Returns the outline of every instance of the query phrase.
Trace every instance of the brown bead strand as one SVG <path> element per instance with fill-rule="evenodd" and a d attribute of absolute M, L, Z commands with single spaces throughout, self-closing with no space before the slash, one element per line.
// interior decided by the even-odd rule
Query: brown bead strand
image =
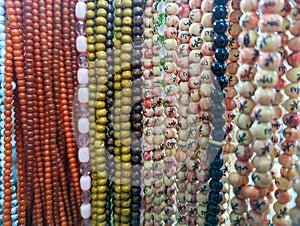
<path fill-rule="evenodd" d="M 67 149 L 69 162 L 69 165 L 72 181 L 74 183 L 74 187 L 76 196 L 71 195 L 76 198 L 77 208 L 76 210 L 78 215 L 79 206 L 81 202 L 81 192 L 79 184 L 79 179 L 78 160 L 75 154 L 75 150 L 77 149 L 75 138 L 73 135 L 72 124 L 72 107 L 74 100 L 74 92 L 75 92 L 73 84 L 72 59 L 71 45 L 70 38 L 70 16 L 69 18 L 70 10 L 69 12 L 70 6 L 70 0 L 64 0 L 62 3 L 62 8 L 63 16 L 62 14 L 63 22 L 63 49 L 61 50 L 64 54 L 64 60 L 65 75 L 64 73 L 66 83 L 67 97 L 69 109 L 68 114 L 65 110 L 62 112 L 65 130 L 66 134 Z M 75 33 L 72 37 L 74 38 Z M 75 4 L 72 5 L 75 7 Z M 76 51 L 76 45 L 75 48 Z"/>
<path fill-rule="evenodd" d="M 17 20 L 15 6 L 14 2 L 10 1 L 6 1 L 6 12 L 7 10 L 6 19 L 6 52 L 7 56 L 14 54 L 14 65 L 18 79 L 18 85 L 23 83 L 24 76 L 22 76 L 23 70 L 23 55 L 21 37 L 21 31 Z M 19 225 L 26 225 L 26 206 L 25 183 L 25 166 L 23 146 L 23 142 L 22 137 L 23 137 L 21 125 L 20 116 L 20 104 L 16 101 L 14 101 L 15 111 L 15 138 L 17 150 L 17 156 L 18 178 L 18 207 Z M 7 66 L 5 70 L 8 76 L 5 78 L 5 82 L 10 83 L 12 79 L 11 78 L 10 73 L 13 73 L 12 68 Z M 4 133 L 5 137 L 9 142 L 12 131 L 6 130 Z M 6 216 L 8 214 L 10 215 L 10 209 L 7 214 L 3 212 L 5 216 L 3 217 L 5 225 L 9 219 L 10 221 L 10 216 Z M 6 97 L 5 100 L 8 104 L 12 102 L 12 97 Z M 18 89 L 14 89 L 15 97 L 17 97 L 18 93 Z M 14 39 L 12 36 L 11 31 L 11 27 L 14 32 Z"/>
<path fill-rule="evenodd" d="M 45 220 L 47 225 L 54 225 L 53 220 L 53 203 L 52 199 L 53 195 L 52 178 L 51 172 L 52 170 L 51 156 L 50 135 L 49 121 L 53 119 L 53 104 L 52 81 L 51 67 L 52 63 L 52 51 L 49 49 L 52 49 L 52 36 L 53 32 L 52 19 L 52 1 L 45 1 L 41 0 L 39 3 L 39 19 L 40 32 L 41 54 L 43 66 L 43 84 L 45 99 L 44 98 L 45 113 L 48 112 L 48 114 L 45 114 L 45 131 L 43 147 L 43 154 L 45 185 Z"/>
<path fill-rule="evenodd" d="M 12 88 L 13 66 L 13 42 L 19 44 L 21 40 L 20 38 L 14 39 L 19 33 L 18 31 L 14 32 L 15 35 L 11 34 L 15 24 L 11 24 L 10 21 L 15 19 L 14 13 L 15 14 L 14 4 L 11 0 L 6 2 L 7 15 L 11 15 L 6 19 L 6 32 L 7 36 L 6 40 L 5 71 L 5 86 L 4 84 L 5 92 L 5 113 L 4 111 L 5 116 L 4 123 L 5 121 L 4 130 L 5 128 L 4 135 L 5 135 L 4 142 L 4 152 L 5 156 L 4 158 L 5 162 L 4 167 L 5 168 L 3 177 L 2 179 L 4 183 L 4 194 L 3 198 L 5 202 L 3 210 L 3 221 L 5 226 L 12 226 L 11 215 L 11 200 L 12 198 L 11 193 L 12 193 L 11 189 L 12 183 L 11 185 L 12 160 L 12 151 L 11 142 L 12 128 L 11 121 L 12 123 L 11 113 L 12 115 L 11 107 L 9 108 L 12 102 Z"/>

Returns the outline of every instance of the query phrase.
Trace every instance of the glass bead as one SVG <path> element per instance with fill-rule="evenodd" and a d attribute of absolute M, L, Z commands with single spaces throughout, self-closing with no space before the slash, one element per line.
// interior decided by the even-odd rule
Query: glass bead
<path fill-rule="evenodd" d="M 215 57 L 217 60 L 222 62 L 227 60 L 229 56 L 229 50 L 226 48 L 217 48 L 215 52 Z"/>
<path fill-rule="evenodd" d="M 229 82 L 229 80 L 227 76 L 217 76 L 216 78 L 215 76 L 214 82 L 213 82 L 216 89 L 222 89 L 222 90 L 228 86 Z"/>
<path fill-rule="evenodd" d="M 87 118 L 89 115 L 89 106 L 86 104 L 80 104 L 78 109 L 79 111 L 79 113 L 80 117 L 85 118 Z"/>
<path fill-rule="evenodd" d="M 219 129 L 223 128 L 225 126 L 226 120 L 223 116 L 219 117 L 212 117 L 212 124 L 214 128 Z"/>
<path fill-rule="evenodd" d="M 211 165 L 212 166 L 215 168 L 219 169 L 223 166 L 224 162 L 223 158 L 219 157 L 221 156 L 217 156 L 212 160 Z"/>
<path fill-rule="evenodd" d="M 213 140 L 217 141 L 221 141 L 220 142 L 224 140 L 226 136 L 226 133 L 224 129 L 214 129 L 212 132 L 212 134 Z"/>
<path fill-rule="evenodd" d="M 214 4 L 217 5 L 226 5 L 228 2 L 228 0 L 214 0 Z"/>
<path fill-rule="evenodd" d="M 78 21 L 76 25 L 76 31 L 78 35 L 80 35 L 85 36 L 86 34 L 86 26 L 85 22 L 81 21 Z"/>
<path fill-rule="evenodd" d="M 81 147 L 87 147 L 89 143 L 89 135 L 87 134 L 79 134 L 77 138 L 77 144 Z"/>
<path fill-rule="evenodd" d="M 87 191 L 83 191 L 81 197 L 83 203 L 89 203 L 91 200 L 91 193 L 88 189 Z"/>
<path fill-rule="evenodd" d="M 213 215 L 217 215 L 219 214 L 221 210 L 220 205 L 217 205 L 210 203 L 207 205 L 207 209 L 208 213 L 215 214 Z"/>
<path fill-rule="evenodd" d="M 215 20 L 220 19 L 225 19 L 227 17 L 228 13 L 228 8 L 224 5 L 216 5 L 213 9 L 213 17 Z"/>
<path fill-rule="evenodd" d="M 209 170 L 210 179 L 211 178 L 215 180 L 219 180 L 223 177 L 224 173 L 223 170 L 219 169 L 220 170 L 212 168 Z"/>
<path fill-rule="evenodd" d="M 80 67 L 84 68 L 88 66 L 88 56 L 85 54 L 81 54 L 78 58 L 78 63 L 79 67 Z"/>
<path fill-rule="evenodd" d="M 215 20 L 213 24 L 213 26 L 215 33 L 220 34 L 222 34 L 226 32 L 229 26 L 229 22 L 227 20 L 223 19 L 217 19 L 219 20 Z"/>
<path fill-rule="evenodd" d="M 213 215 L 209 214 L 206 215 L 206 220 L 209 225 L 218 225 L 219 220 L 218 216 Z"/>
<path fill-rule="evenodd" d="M 89 175 L 91 170 L 91 167 L 89 163 L 81 163 L 80 166 L 80 173 L 83 175 Z"/>
<path fill-rule="evenodd" d="M 214 45 L 218 48 L 222 48 L 226 47 L 229 43 L 229 39 L 227 35 L 225 34 L 216 34 L 214 37 Z"/>
<path fill-rule="evenodd" d="M 223 188 L 223 183 L 221 181 L 215 180 L 211 180 L 209 183 L 210 189 L 214 192 L 218 193 L 219 191 L 220 193 Z"/>
<path fill-rule="evenodd" d="M 208 201 L 213 203 L 217 204 L 221 203 L 223 199 L 223 195 L 220 193 L 210 192 L 208 196 Z"/>
<path fill-rule="evenodd" d="M 224 75 L 227 69 L 227 64 L 224 62 L 216 61 L 212 63 L 211 69 L 212 71 L 215 75 L 220 76 Z"/>

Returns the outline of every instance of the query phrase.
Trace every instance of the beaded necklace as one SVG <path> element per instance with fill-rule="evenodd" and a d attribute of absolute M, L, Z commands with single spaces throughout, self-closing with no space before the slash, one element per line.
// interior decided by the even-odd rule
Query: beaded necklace
<path fill-rule="evenodd" d="M 300 1 L 295 1 L 297 6 L 291 9 L 291 16 L 293 20 L 293 23 L 290 29 L 293 38 L 289 39 L 288 46 L 292 53 L 287 56 L 287 62 L 292 68 L 286 72 L 286 78 L 288 82 L 284 88 L 284 91 L 288 98 L 284 103 L 284 107 L 287 112 L 283 117 L 283 122 L 285 125 L 283 132 L 284 140 L 281 144 L 281 149 L 283 152 L 279 160 L 282 166 L 280 172 L 282 181 L 279 181 L 281 188 L 276 194 L 277 202 L 278 202 L 275 210 L 278 216 L 282 211 L 287 209 L 281 208 L 287 205 L 291 198 L 291 194 L 288 192 L 284 192 L 284 187 L 287 191 L 291 186 L 290 182 L 298 176 L 297 180 L 294 181 L 294 189 L 298 195 L 295 200 L 296 206 L 288 211 L 291 219 L 292 225 L 296 225 L 300 223 L 299 214 L 299 165 L 299 159 L 297 165 L 294 165 L 296 151 L 299 155 L 299 141 L 299 93 L 297 90 L 299 86 L 299 79 L 296 72 L 299 67 L 299 62 L 297 58 L 299 51 L 295 44 L 299 38 L 299 21 L 300 17 L 298 11 Z M 296 174 L 295 169 L 297 169 L 298 175 Z"/>
<path fill-rule="evenodd" d="M 78 65 L 77 78 L 79 86 L 77 91 L 77 95 L 79 103 L 78 107 L 79 109 L 79 117 L 86 121 L 88 118 L 89 113 L 88 100 L 88 92 L 89 90 L 87 86 L 89 82 L 88 69 L 84 67 L 80 67 L 83 65 Z M 80 181 L 82 192 L 82 201 L 80 209 L 81 216 L 85 225 L 90 223 L 89 222 L 91 214 L 90 193 L 88 184 L 92 182 L 89 181 L 89 171 L 82 171 L 81 173 Z M 78 142 L 80 137 L 86 133 L 79 133 L 77 139 L 79 147 L 78 156 L 79 161 L 82 166 L 88 168 L 90 157 L 90 151 L 88 145 Z M 86 54 L 87 50 L 87 40 L 85 34 L 85 30 L 81 29 L 77 29 L 76 49 L 79 54 Z M 85 23 L 86 17 L 86 3 L 78 1 L 75 7 L 75 13 L 77 21 L 77 27 L 81 26 Z"/>
<path fill-rule="evenodd" d="M 221 210 L 219 203 L 221 203 L 223 199 L 222 193 L 220 193 L 223 187 L 223 183 L 219 180 L 223 177 L 223 170 L 221 169 L 223 165 L 223 160 L 221 156 L 222 152 L 222 144 L 226 134 L 223 128 L 225 125 L 226 121 L 223 115 L 225 112 L 223 101 L 225 97 L 223 89 L 229 84 L 228 78 L 224 75 L 227 69 L 227 66 L 225 62 L 229 56 L 229 52 L 225 45 L 217 40 L 220 36 L 228 39 L 226 32 L 229 26 L 227 19 L 228 9 L 226 5 L 227 1 L 215 1 L 213 9 L 213 20 L 214 18 L 213 26 L 215 34 L 215 41 L 214 43 L 216 47 L 215 54 L 215 60 L 212 64 L 211 69 L 216 76 L 214 82 L 215 90 L 213 90 L 211 96 L 212 100 L 212 104 L 215 108 L 221 110 L 212 110 L 212 126 L 214 127 L 211 133 L 212 140 L 210 140 L 208 147 L 208 151 L 212 159 L 211 166 L 209 173 L 211 179 L 209 183 L 210 190 L 208 199 L 206 220 L 208 224 L 217 224 L 219 220 L 218 215 Z"/>
<path fill-rule="evenodd" d="M 151 122 L 154 112 L 152 108 L 153 103 L 153 99 L 146 94 L 150 93 L 153 86 L 152 77 L 153 79 L 153 65 L 152 60 L 153 54 L 152 49 L 153 45 L 154 25 L 154 20 L 155 16 L 153 6 L 153 1 L 147 1 L 144 16 L 145 14 L 144 25 L 144 35 L 145 39 L 144 42 L 145 50 L 143 54 L 143 119 L 143 130 L 144 140 L 142 148 L 143 150 L 143 157 L 144 161 L 143 168 L 143 174 L 144 196 L 143 205 L 144 211 L 143 218 L 145 226 L 153 226 L 153 215 L 152 213 L 154 209 L 153 200 L 154 199 L 153 188 L 154 179 L 153 178 L 153 154 L 152 152 L 154 148 L 153 142 L 151 142 L 153 135 L 153 128 L 150 122 Z"/>
<path fill-rule="evenodd" d="M 179 69 L 178 74 L 179 79 L 180 77 L 179 90 L 179 102 L 180 106 L 178 110 L 180 117 L 178 122 L 180 126 L 178 132 L 179 139 L 177 151 L 175 155 L 177 161 L 176 184 L 178 191 L 176 195 L 177 202 L 177 206 L 176 221 L 178 225 L 185 225 L 186 219 L 186 182 L 187 178 L 186 173 L 186 162 L 188 155 L 187 151 L 188 131 L 188 124 L 187 120 L 188 104 L 190 103 L 190 99 L 189 94 L 190 90 L 188 86 L 189 72 L 189 64 L 182 64 Z M 186 59 L 189 55 L 189 42 L 191 37 L 189 33 L 190 21 L 189 19 L 190 7 L 187 1 L 181 1 L 181 8 L 179 12 L 179 16 L 180 18 L 178 27 L 179 27 L 178 37 L 179 45 L 177 49 L 177 55 L 179 63 Z"/>
<path fill-rule="evenodd" d="M 131 101 L 133 106 L 130 115 L 132 139 L 140 141 L 143 134 L 142 129 L 142 117 L 143 119 L 142 110 L 143 109 L 142 102 L 142 81 L 141 77 L 143 73 L 142 70 L 142 51 L 144 39 L 143 34 L 143 11 L 145 7 L 145 0 L 133 0 L 132 11 L 133 16 L 132 39 L 133 49 L 132 54 L 132 58 L 131 62 L 132 68 L 131 72 L 133 85 Z M 130 225 L 140 225 L 140 211 L 142 198 L 141 195 L 141 186 L 142 182 L 141 177 L 141 167 L 142 157 L 141 147 L 131 147 L 132 174 L 131 177 L 132 181 L 131 196 L 131 218 Z"/>

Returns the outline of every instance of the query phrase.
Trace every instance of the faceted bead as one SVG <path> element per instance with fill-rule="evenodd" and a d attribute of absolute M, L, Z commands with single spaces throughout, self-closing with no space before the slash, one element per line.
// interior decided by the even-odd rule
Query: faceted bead
<path fill-rule="evenodd" d="M 223 48 L 227 46 L 229 43 L 229 39 L 227 35 L 225 34 L 216 34 L 214 38 L 214 45 L 219 48 Z"/>
<path fill-rule="evenodd" d="M 167 15 L 164 13 L 163 13 L 159 15 L 157 21 L 159 25 L 164 25 L 166 23 L 166 19 Z"/>
<path fill-rule="evenodd" d="M 79 134 L 77 138 L 77 144 L 81 147 L 87 147 L 89 143 L 89 135 L 87 134 Z"/>
<path fill-rule="evenodd" d="M 219 214 L 221 210 L 220 205 L 212 204 L 214 203 L 209 203 L 207 206 L 207 212 L 210 214 L 217 215 Z"/>
<path fill-rule="evenodd" d="M 215 75 L 220 76 L 224 75 L 227 69 L 227 64 L 224 62 L 216 61 L 212 63 L 211 69 L 212 71 Z"/>
<path fill-rule="evenodd" d="M 209 170 L 210 178 L 217 180 L 219 180 L 223 177 L 224 173 L 223 170 L 219 169 L 212 168 Z"/>
<path fill-rule="evenodd" d="M 81 54 L 80 56 L 79 54 L 78 61 L 78 66 L 82 68 L 86 68 L 88 65 L 88 56 L 85 54 Z"/>
<path fill-rule="evenodd" d="M 226 136 L 226 131 L 223 129 L 214 129 L 212 132 L 212 136 L 213 140 L 217 141 L 221 141 L 220 142 L 224 140 Z"/>
<path fill-rule="evenodd" d="M 227 20 L 223 19 L 218 19 L 220 20 L 215 20 L 213 24 L 214 29 L 215 33 L 219 34 L 223 34 L 227 31 L 229 24 Z"/>
<path fill-rule="evenodd" d="M 213 159 L 211 163 L 211 166 L 217 169 L 219 169 L 223 166 L 224 162 L 223 158 L 219 157 L 221 156 L 217 156 L 214 158 Z"/>
<path fill-rule="evenodd" d="M 223 62 L 227 60 L 229 56 L 229 52 L 227 48 L 217 48 L 215 52 L 215 56 L 217 60 Z"/>
<path fill-rule="evenodd" d="M 228 13 L 228 8 L 224 5 L 216 5 L 215 7 L 214 5 L 213 12 L 213 17 L 215 20 L 220 19 L 225 19 L 227 17 Z"/>
<path fill-rule="evenodd" d="M 223 116 L 221 117 L 212 117 L 212 124 L 215 129 L 220 129 L 224 127 L 226 122 L 226 120 Z"/>
<path fill-rule="evenodd" d="M 83 203 L 89 203 L 91 200 L 91 192 L 88 190 L 84 191 L 83 191 L 81 195 L 81 199 Z"/>
<path fill-rule="evenodd" d="M 221 192 L 221 191 L 223 188 L 223 183 L 221 181 L 215 180 L 211 180 L 209 183 L 209 184 L 211 191 L 216 192 L 216 193 Z"/>
<path fill-rule="evenodd" d="M 209 203 L 210 202 L 217 204 L 221 203 L 223 199 L 223 197 L 222 193 L 220 193 L 210 192 L 208 196 Z"/>
<path fill-rule="evenodd" d="M 80 104 L 78 108 L 79 113 L 80 117 L 85 118 L 87 118 L 89 115 L 89 108 L 87 104 Z"/>
<path fill-rule="evenodd" d="M 80 166 L 80 173 L 83 175 L 89 175 L 91 170 L 91 167 L 89 163 L 81 163 Z"/>
<path fill-rule="evenodd" d="M 225 112 L 226 108 L 224 104 L 216 103 L 218 104 L 211 104 L 211 113 L 215 116 L 222 116 Z"/>
<path fill-rule="evenodd" d="M 224 91 L 218 90 L 213 90 L 211 94 L 211 97 L 214 103 L 222 103 L 224 100 L 226 96 L 226 93 Z"/>
<path fill-rule="evenodd" d="M 214 225 L 214 226 L 218 225 L 219 220 L 218 216 L 213 215 L 209 214 L 207 214 L 206 217 L 206 222 L 210 225 Z"/>
<path fill-rule="evenodd" d="M 76 31 L 78 35 L 80 35 L 85 36 L 86 34 L 86 23 L 82 21 L 78 21 L 76 25 Z"/>
<path fill-rule="evenodd" d="M 82 219 L 81 224 L 81 226 L 92 226 L 91 221 L 91 219 L 89 218 L 85 218 L 87 219 Z"/>
<path fill-rule="evenodd" d="M 216 78 L 215 76 L 214 83 L 213 81 L 215 88 L 217 88 L 218 90 L 218 88 L 223 90 L 223 89 L 227 87 L 229 83 L 229 80 L 227 76 L 217 76 Z"/>

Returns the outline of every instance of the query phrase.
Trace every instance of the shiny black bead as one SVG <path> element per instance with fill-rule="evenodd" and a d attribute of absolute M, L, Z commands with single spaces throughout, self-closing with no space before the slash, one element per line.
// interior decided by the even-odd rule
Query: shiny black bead
<path fill-rule="evenodd" d="M 113 44 L 114 45 L 112 40 L 107 40 L 106 43 L 106 48 L 113 48 Z"/>
<path fill-rule="evenodd" d="M 219 76 L 220 76 L 224 75 L 227 70 L 227 66 L 226 62 L 214 61 L 211 67 L 212 72 L 216 75 Z"/>
<path fill-rule="evenodd" d="M 223 183 L 221 181 L 215 180 L 211 180 L 209 183 L 209 184 L 211 191 L 216 192 L 216 193 L 221 192 L 221 191 L 223 188 Z"/>
<path fill-rule="evenodd" d="M 136 206 L 135 207 L 138 211 L 141 207 L 141 203 L 142 199 L 140 195 L 136 195 L 138 196 L 132 196 L 132 206 Z"/>
<path fill-rule="evenodd" d="M 223 167 L 224 163 L 223 157 L 222 159 L 220 155 L 219 155 L 215 157 L 214 157 L 211 163 L 211 167 L 213 167 L 217 169 L 221 169 L 219 168 Z"/>
<path fill-rule="evenodd" d="M 212 135 L 213 140 L 217 141 L 221 141 L 220 142 L 224 140 L 226 137 L 226 131 L 223 129 L 215 129 L 213 130 L 211 135 Z"/>
<path fill-rule="evenodd" d="M 229 26 L 229 22 L 225 19 L 217 19 L 219 20 L 215 20 L 213 24 L 213 28 L 215 33 L 220 34 L 224 34 L 227 30 Z"/>
<path fill-rule="evenodd" d="M 212 204 L 214 203 L 209 203 L 207 206 L 207 210 L 208 214 L 217 215 L 220 213 L 221 209 L 220 205 Z"/>
<path fill-rule="evenodd" d="M 108 4 L 107 8 L 107 12 L 112 13 L 114 12 L 114 6 L 113 8 L 112 4 Z"/>
<path fill-rule="evenodd" d="M 131 189 L 131 193 L 136 196 L 139 196 L 141 192 L 141 187 L 139 186 L 132 186 Z"/>
<path fill-rule="evenodd" d="M 114 24 L 111 22 L 107 22 L 106 27 L 108 32 L 109 31 L 113 31 L 114 29 Z"/>
<path fill-rule="evenodd" d="M 212 124 L 215 129 L 221 129 L 225 126 L 226 120 L 223 116 L 219 117 L 212 117 Z"/>
<path fill-rule="evenodd" d="M 228 2 L 228 0 L 214 0 L 214 4 L 217 5 L 226 5 Z"/>
<path fill-rule="evenodd" d="M 217 104 L 213 103 L 212 105 L 211 103 L 211 112 L 213 115 L 218 117 L 223 115 L 225 112 L 226 108 L 224 104 L 218 103 Z"/>
<path fill-rule="evenodd" d="M 140 225 L 140 217 L 136 218 L 132 218 L 130 221 L 130 225 Z"/>
<path fill-rule="evenodd" d="M 227 7 L 225 6 L 227 5 L 215 5 L 213 9 L 213 17 L 215 20 L 220 19 L 225 19 L 227 16 L 229 11 Z"/>
<path fill-rule="evenodd" d="M 208 200 L 208 201 L 216 204 L 220 204 L 223 200 L 223 196 L 222 193 L 216 193 L 211 191 L 210 193 L 209 191 Z"/>
<path fill-rule="evenodd" d="M 106 36 L 107 39 L 112 39 L 114 36 L 113 32 L 111 31 L 107 31 Z"/>
<path fill-rule="evenodd" d="M 213 83 L 216 89 L 219 89 L 224 90 L 224 88 L 226 88 L 228 86 L 229 82 L 229 80 L 227 76 L 218 76 L 214 79 Z"/>
<path fill-rule="evenodd" d="M 106 100 L 106 104 L 110 106 L 112 106 L 114 102 L 114 99 L 111 97 L 107 97 Z"/>
<path fill-rule="evenodd" d="M 206 215 L 206 220 L 207 224 L 209 224 L 211 226 L 217 226 L 219 221 L 219 220 L 218 216 L 213 215 L 209 214 Z"/>
<path fill-rule="evenodd" d="M 114 123 L 113 122 L 109 122 L 107 125 L 108 128 L 112 130 L 114 127 Z"/>
<path fill-rule="evenodd" d="M 220 180 L 224 175 L 224 174 L 223 170 L 220 169 L 210 168 L 209 172 L 210 178 L 214 179 L 215 180 Z"/>
<path fill-rule="evenodd" d="M 107 19 L 108 22 L 113 22 L 114 20 L 113 10 L 112 12 L 108 12 L 107 15 L 106 19 Z"/>
<path fill-rule="evenodd" d="M 132 155 L 131 159 L 132 163 L 137 164 L 137 163 L 141 163 L 142 159 L 140 155 Z"/>
<path fill-rule="evenodd" d="M 216 34 L 214 37 L 214 46 L 217 48 L 223 48 L 227 46 L 228 46 L 229 42 L 229 39 L 227 35 L 225 34 Z"/>
<path fill-rule="evenodd" d="M 144 31 L 142 27 L 133 27 L 132 32 L 134 35 L 143 35 Z"/>
<path fill-rule="evenodd" d="M 143 8 L 139 7 L 134 7 L 133 10 L 133 15 L 142 15 L 143 13 Z"/>
<path fill-rule="evenodd" d="M 130 152 L 131 154 L 135 154 L 138 155 L 142 153 L 142 151 L 140 147 L 133 147 L 135 148 L 131 148 Z"/>
<path fill-rule="evenodd" d="M 226 48 L 217 48 L 215 52 L 215 58 L 219 61 L 223 62 L 227 60 L 229 56 L 229 54 L 230 54 L 228 49 Z"/>
<path fill-rule="evenodd" d="M 225 92 L 218 89 L 216 89 L 212 91 L 211 96 L 213 102 L 216 103 L 222 103 L 224 100 L 226 96 L 226 93 Z"/>
<path fill-rule="evenodd" d="M 141 104 L 135 104 L 132 108 L 133 111 L 138 113 L 142 112 L 143 108 Z"/>

